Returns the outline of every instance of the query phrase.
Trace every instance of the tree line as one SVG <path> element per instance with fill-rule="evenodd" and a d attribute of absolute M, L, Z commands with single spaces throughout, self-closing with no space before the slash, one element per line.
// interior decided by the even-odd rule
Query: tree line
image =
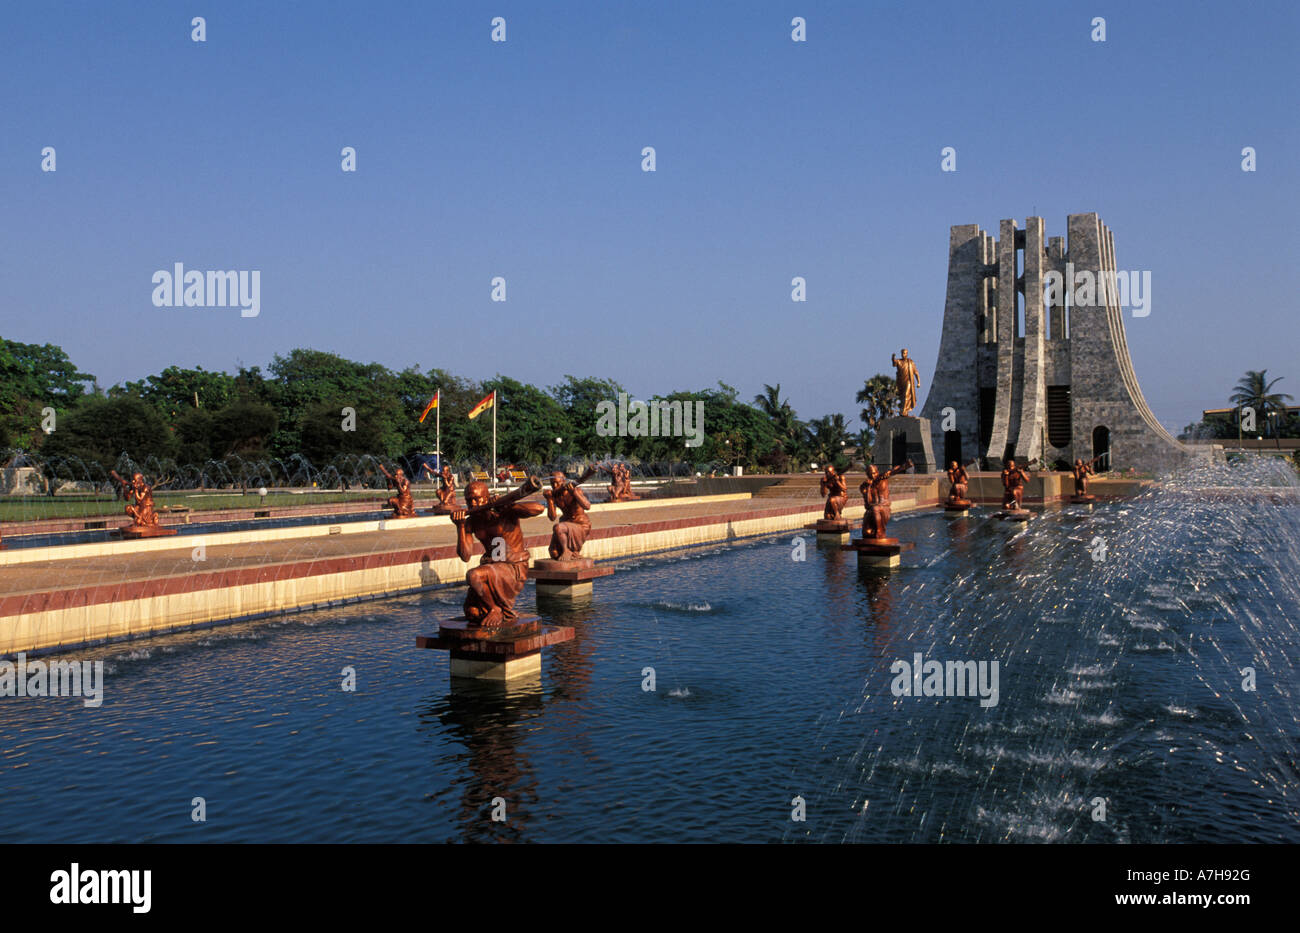
<path fill-rule="evenodd" d="M 704 403 L 704 442 L 689 449 L 681 437 L 607 437 L 597 434 L 597 404 L 627 391 L 614 379 L 566 375 L 561 383 L 543 389 L 505 376 L 476 381 L 439 368 L 392 370 L 382 364 L 357 362 L 332 353 L 302 347 L 274 357 L 266 369 L 240 366 L 235 373 L 171 366 L 158 373 L 101 390 L 93 375 L 80 371 L 59 346 L 18 343 L 0 338 L 0 448 L 16 448 L 48 459 L 73 457 L 108 468 L 124 455 L 139 463 L 151 458 L 189 465 L 238 457 L 246 461 L 302 455 L 318 469 L 342 457 L 368 455 L 392 459 L 434 450 L 434 412 L 421 424 L 419 417 L 435 391 L 440 391 L 442 453 L 450 461 L 487 463 L 491 456 L 491 416 L 468 420 L 468 411 L 491 392 L 497 392 L 499 461 L 543 465 L 566 459 L 612 457 L 637 462 L 673 462 L 720 469 L 740 466 L 751 472 L 785 472 L 831 462 L 847 468 L 852 448 L 868 449 L 876 426 L 893 403 L 893 379 L 874 375 L 857 395 L 864 426 L 854 434 L 840 412 L 802 421 L 776 384 L 747 402 L 729 385 L 657 396 L 655 400 Z"/>

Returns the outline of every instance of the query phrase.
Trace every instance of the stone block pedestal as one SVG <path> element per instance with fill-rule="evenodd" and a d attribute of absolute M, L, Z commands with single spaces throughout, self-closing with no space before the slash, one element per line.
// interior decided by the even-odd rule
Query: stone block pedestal
<path fill-rule="evenodd" d="M 872 449 L 872 463 L 883 471 L 911 459 L 917 474 L 937 472 L 929 419 L 910 416 L 894 416 L 883 420 L 878 430 Z M 896 450 L 900 458 L 895 460 Z"/>
<path fill-rule="evenodd" d="M 575 635 L 573 627 L 543 625 L 536 616 L 519 616 L 512 623 L 491 627 L 472 626 L 464 617 L 442 623 L 436 636 L 417 636 L 417 647 L 450 651 L 450 673 L 453 678 L 505 682 L 532 675 L 541 670 L 541 648 L 571 640 Z"/>
<path fill-rule="evenodd" d="M 851 523 L 846 520 L 829 520 L 823 519 L 803 527 L 807 530 L 815 530 L 818 544 L 827 544 L 842 545 L 850 541 L 851 531 Z"/>
<path fill-rule="evenodd" d="M 574 600 L 589 596 L 593 590 L 592 580 L 614 574 L 614 569 L 596 567 L 594 560 L 584 558 L 573 560 L 562 560 L 544 559 L 535 561 L 527 576 L 536 581 L 538 599 Z"/>
<path fill-rule="evenodd" d="M 1023 509 L 1003 509 L 994 514 L 999 520 L 1021 522 L 1027 521 L 1033 516 L 1031 511 Z"/>
<path fill-rule="evenodd" d="M 890 569 L 897 567 L 901 562 L 900 555 L 902 551 L 914 548 L 914 543 L 902 543 L 897 538 L 888 537 L 884 538 L 858 538 L 842 546 L 842 550 L 857 552 L 859 568 Z"/>

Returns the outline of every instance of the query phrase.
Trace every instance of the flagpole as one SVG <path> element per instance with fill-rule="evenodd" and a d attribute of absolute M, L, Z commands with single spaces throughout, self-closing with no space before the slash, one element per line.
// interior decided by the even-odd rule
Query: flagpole
<path fill-rule="evenodd" d="M 495 486 L 497 479 L 497 419 L 496 417 L 497 403 L 494 390 L 492 403 L 493 417 L 493 457 L 492 482 Z"/>
<path fill-rule="evenodd" d="M 435 448 L 437 468 L 440 474 L 442 468 L 441 457 L 440 434 L 440 387 L 438 387 L 435 394 L 438 404 L 435 406 L 436 410 L 436 433 Z"/>

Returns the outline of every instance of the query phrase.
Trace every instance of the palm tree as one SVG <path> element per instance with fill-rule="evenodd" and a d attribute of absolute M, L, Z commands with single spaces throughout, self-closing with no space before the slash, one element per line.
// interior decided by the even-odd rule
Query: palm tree
<path fill-rule="evenodd" d="M 898 404 L 897 386 L 894 378 L 881 374 L 877 374 L 866 380 L 863 389 L 859 390 L 855 399 L 857 403 L 865 405 L 860 414 L 861 419 L 865 426 L 864 431 L 869 432 L 864 449 L 869 449 L 875 434 L 883 420 L 896 412 Z"/>
<path fill-rule="evenodd" d="M 1287 401 L 1294 401 L 1293 395 L 1285 393 L 1271 393 L 1272 387 L 1284 377 L 1278 377 L 1271 381 L 1266 380 L 1267 369 L 1258 371 L 1248 371 L 1234 389 L 1230 399 L 1237 407 L 1249 407 L 1254 409 L 1257 417 L 1267 422 L 1269 413 L 1273 412 L 1284 413 Z"/>
<path fill-rule="evenodd" d="M 802 426 L 788 401 L 780 398 L 780 383 L 775 386 L 764 384 L 764 392 L 755 395 L 754 404 L 772 421 L 776 438 L 781 441 L 787 453 L 794 454 L 802 440 Z"/>
<path fill-rule="evenodd" d="M 764 383 L 764 392 L 757 394 L 754 398 L 754 404 L 776 423 L 792 411 L 788 401 L 780 398 L 781 387 L 779 382 L 775 387 Z"/>
<path fill-rule="evenodd" d="M 844 415 L 838 414 L 827 415 L 809 422 L 805 430 L 805 439 L 810 451 L 811 457 L 820 464 L 830 463 L 843 454 L 844 447 L 852 438 L 847 428 Z"/>
<path fill-rule="evenodd" d="M 856 444 L 859 452 L 858 457 L 862 460 L 864 464 L 870 464 L 872 457 L 872 448 L 874 440 L 873 434 L 870 428 L 864 426 L 853 436 L 853 440 Z"/>

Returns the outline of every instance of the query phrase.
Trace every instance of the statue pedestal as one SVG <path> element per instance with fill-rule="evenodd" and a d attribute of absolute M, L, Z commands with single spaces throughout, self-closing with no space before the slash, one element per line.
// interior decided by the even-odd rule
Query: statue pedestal
<path fill-rule="evenodd" d="M 1091 494 L 1083 495 L 1076 495 L 1071 496 L 1069 500 L 1071 504 L 1079 504 L 1091 506 L 1096 500 L 1096 496 Z"/>
<path fill-rule="evenodd" d="M 946 513 L 954 516 L 954 517 L 967 515 L 973 503 L 970 500 L 962 499 L 948 499 L 943 504 L 943 508 Z"/>
<path fill-rule="evenodd" d="M 454 510 L 453 508 L 441 505 L 439 505 L 427 510 L 428 514 L 435 515 L 450 515 Z"/>
<path fill-rule="evenodd" d="M 843 545 L 849 541 L 851 534 L 851 522 L 842 519 L 832 520 L 823 519 L 803 527 L 808 530 L 816 530 L 817 544 L 828 544 Z"/>
<path fill-rule="evenodd" d="M 1004 509 L 994 514 L 1000 520 L 1007 521 L 1023 522 L 1029 520 L 1032 516 L 1032 512 L 1026 509 Z"/>
<path fill-rule="evenodd" d="M 859 567 L 867 567 L 875 569 L 893 569 L 901 563 L 900 555 L 902 551 L 913 549 L 914 543 L 901 543 L 897 538 L 887 537 L 885 538 L 858 538 L 842 546 L 842 550 L 857 552 Z"/>
<path fill-rule="evenodd" d="M 593 588 L 592 580 L 614 574 L 613 568 L 597 568 L 593 559 L 579 558 L 574 560 L 539 559 L 533 562 L 533 567 L 529 570 L 528 577 L 536 581 L 537 598 L 542 599 L 572 600 L 591 595 Z"/>
<path fill-rule="evenodd" d="M 537 617 L 519 616 L 514 622 L 494 627 L 471 626 L 464 617 L 442 623 L 437 636 L 417 636 L 417 647 L 450 651 L 450 673 L 453 678 L 460 678 L 504 682 L 538 673 L 541 665 L 541 648 L 571 640 L 575 635 L 573 627 L 543 625 Z"/>
<path fill-rule="evenodd" d="M 872 463 L 883 471 L 905 462 L 908 458 L 913 461 L 916 474 L 935 473 L 937 468 L 932 446 L 931 428 L 929 419 L 907 416 L 893 416 L 883 420 L 878 429 L 872 449 Z"/>
<path fill-rule="evenodd" d="M 120 534 L 123 539 L 138 539 L 167 536 L 177 534 L 177 530 L 157 525 L 130 525 L 120 529 Z"/>

